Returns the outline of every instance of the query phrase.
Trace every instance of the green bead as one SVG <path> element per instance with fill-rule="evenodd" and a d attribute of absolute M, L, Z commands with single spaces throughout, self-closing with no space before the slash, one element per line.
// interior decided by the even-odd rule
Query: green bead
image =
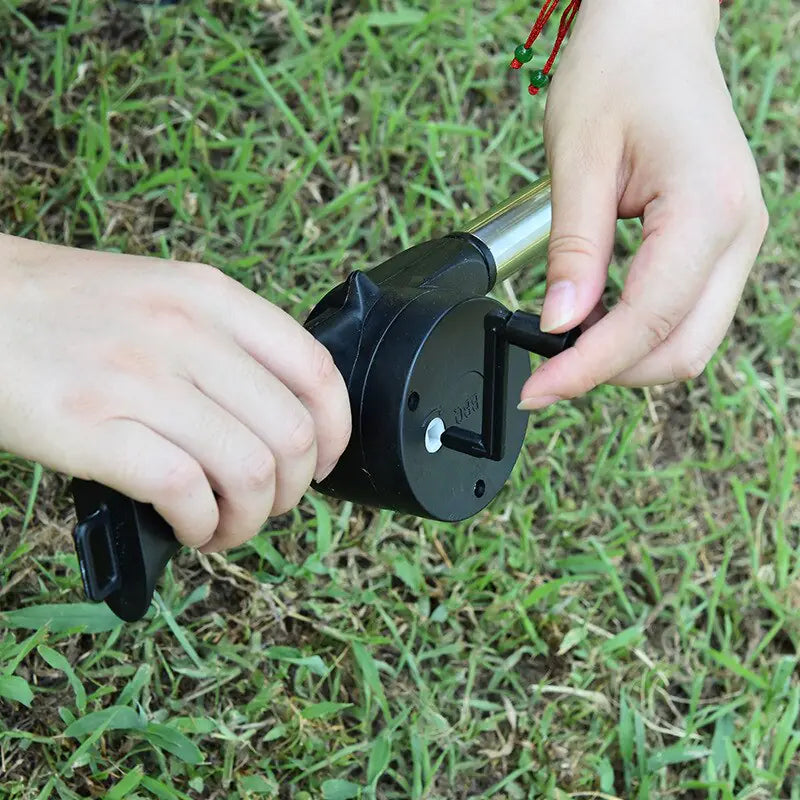
<path fill-rule="evenodd" d="M 528 63 L 532 59 L 533 55 L 532 49 L 526 48 L 524 44 L 521 44 L 514 50 L 516 59 L 522 63 Z"/>
<path fill-rule="evenodd" d="M 542 89 L 548 85 L 550 81 L 550 75 L 546 74 L 540 69 L 531 74 L 530 82 L 532 86 L 538 89 Z"/>

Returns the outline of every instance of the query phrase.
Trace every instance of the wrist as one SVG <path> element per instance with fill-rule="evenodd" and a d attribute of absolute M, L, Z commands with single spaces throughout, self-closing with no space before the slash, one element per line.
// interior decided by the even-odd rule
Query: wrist
<path fill-rule="evenodd" d="M 635 0 L 569 0 L 560 18 L 557 35 L 549 57 L 542 67 L 531 72 L 528 90 L 531 95 L 535 95 L 550 83 L 552 69 L 559 51 L 571 31 L 578 42 L 591 43 L 602 42 L 617 53 L 644 51 L 644 55 L 659 42 L 664 42 L 668 49 L 680 43 L 690 49 L 703 49 L 710 45 L 710 50 L 715 52 L 714 42 L 720 19 L 719 5 L 723 0 Z M 533 59 L 532 46 L 539 37 L 559 4 L 559 0 L 546 0 L 526 40 L 515 48 L 510 68 L 518 70 Z"/>
<path fill-rule="evenodd" d="M 575 25 L 595 25 L 601 18 L 606 21 L 613 20 L 624 29 L 631 28 L 640 29 L 644 26 L 665 32 L 674 29 L 687 33 L 693 31 L 715 37 L 720 21 L 720 0 L 671 0 L 665 3 L 661 0 L 583 0 Z"/>

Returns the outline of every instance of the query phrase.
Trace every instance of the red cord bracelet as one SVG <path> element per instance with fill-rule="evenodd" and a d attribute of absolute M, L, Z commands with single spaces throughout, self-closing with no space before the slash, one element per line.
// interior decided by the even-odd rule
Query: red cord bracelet
<path fill-rule="evenodd" d="M 551 81 L 550 71 L 561 46 L 581 5 L 581 0 L 570 0 L 561 18 L 556 40 L 549 57 L 544 67 L 532 73 L 530 78 L 529 93 L 534 96 Z M 541 33 L 553 13 L 559 4 L 560 0 L 546 0 L 534 24 L 526 41 L 517 47 L 514 54 L 514 58 L 510 65 L 512 69 L 520 69 L 522 65 L 529 62 L 533 58 L 532 46 Z"/>
<path fill-rule="evenodd" d="M 554 45 L 544 66 L 531 74 L 528 90 L 531 95 L 536 95 L 549 84 L 551 77 L 550 73 L 558 53 L 570 29 L 583 0 L 570 0 L 562 15 Z M 533 58 L 532 46 L 542 32 L 547 23 L 559 4 L 561 0 L 546 0 L 525 42 L 519 45 L 514 52 L 514 58 L 509 66 L 516 71 Z"/>

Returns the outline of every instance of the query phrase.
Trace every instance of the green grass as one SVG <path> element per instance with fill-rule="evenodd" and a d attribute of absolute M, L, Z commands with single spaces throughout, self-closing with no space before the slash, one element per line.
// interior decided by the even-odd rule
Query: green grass
<path fill-rule="evenodd" d="M 604 388 L 536 417 L 512 481 L 484 514 L 455 527 L 330 503 L 314 496 L 227 558 L 181 553 L 161 586 L 157 609 L 143 623 L 119 627 L 102 606 L 82 607 L 64 478 L 0 455 L 0 798 L 405 798 L 435 800 L 466 798 L 800 798 L 798 643 L 800 639 L 800 459 L 799 280 L 800 247 L 798 15 L 794 0 L 754 0 L 728 5 L 719 42 L 734 100 L 759 162 L 773 225 L 730 335 L 705 375 L 690 385 L 641 392 Z M 0 218 L 5 231 L 51 242 L 211 262 L 299 317 L 348 269 L 369 267 L 400 248 L 452 229 L 542 173 L 541 106 L 505 68 L 508 52 L 533 12 L 530 4 L 435 0 L 410 6 L 374 2 L 190 2 L 177 7 L 95 2 L 0 2 Z M 513 281 L 519 302 L 534 309 L 542 298 L 543 267 Z M 617 255 L 622 262 L 636 241 L 622 227 Z"/>

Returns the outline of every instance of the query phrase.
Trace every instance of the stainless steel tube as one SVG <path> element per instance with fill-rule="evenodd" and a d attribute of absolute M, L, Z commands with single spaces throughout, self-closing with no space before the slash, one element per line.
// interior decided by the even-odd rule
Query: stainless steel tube
<path fill-rule="evenodd" d="M 518 194 L 504 201 L 469 224 L 465 230 L 483 242 L 492 253 L 497 267 L 497 283 L 510 277 L 522 268 L 528 266 L 545 257 L 549 240 L 551 224 L 551 203 L 550 180 L 547 176 Z"/>

